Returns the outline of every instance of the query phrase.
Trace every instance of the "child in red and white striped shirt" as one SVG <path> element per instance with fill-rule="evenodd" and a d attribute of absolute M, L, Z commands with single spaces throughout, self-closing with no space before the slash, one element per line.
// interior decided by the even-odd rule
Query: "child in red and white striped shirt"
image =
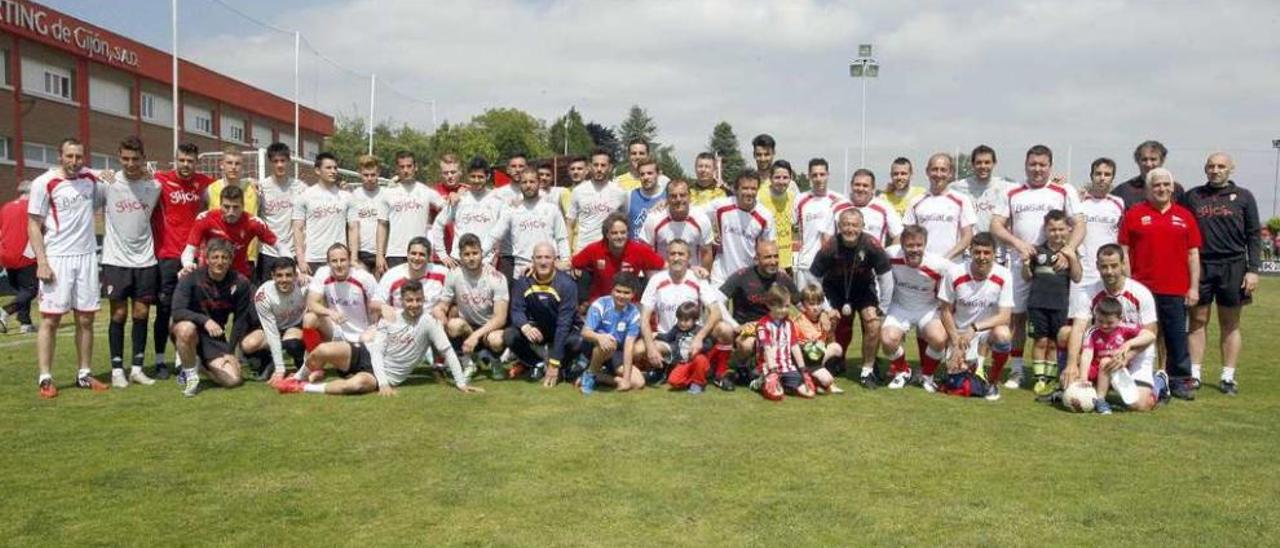
<path fill-rule="evenodd" d="M 815 394 L 811 379 L 802 370 L 804 361 L 800 346 L 800 336 L 795 324 L 791 319 L 790 292 L 780 285 L 774 285 L 765 296 L 765 301 L 770 311 L 769 315 L 757 322 L 755 351 L 757 359 L 757 372 L 759 376 L 753 387 L 758 387 L 764 397 L 771 400 L 780 400 L 785 393 L 793 393 L 805 398 L 812 398 Z"/>

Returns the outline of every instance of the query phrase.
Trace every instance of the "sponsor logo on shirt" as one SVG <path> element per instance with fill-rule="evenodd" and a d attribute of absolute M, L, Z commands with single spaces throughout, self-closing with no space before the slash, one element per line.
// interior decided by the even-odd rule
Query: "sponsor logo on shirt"
<path fill-rule="evenodd" d="M 455 221 L 459 224 L 482 224 L 494 222 L 496 216 L 489 212 L 479 211 L 470 211 L 458 214 Z"/>
<path fill-rule="evenodd" d="M 283 197 L 267 201 L 264 206 L 265 215 L 272 215 L 286 210 L 291 211 L 293 206 L 293 202 L 291 197 Z"/>
<path fill-rule="evenodd" d="M 518 222 L 515 228 L 519 231 L 544 231 L 549 228 L 549 224 L 545 219 L 537 218 L 526 218 Z"/>
<path fill-rule="evenodd" d="M 343 207 L 337 204 L 327 204 L 315 207 L 310 210 L 309 218 L 315 220 L 319 220 L 334 216 L 342 213 Z"/>
<path fill-rule="evenodd" d="M 934 214 L 917 214 L 916 216 L 917 222 L 921 224 L 929 222 L 941 222 L 950 224 L 955 222 L 957 218 L 956 215 L 949 213 L 938 213 Z"/>
<path fill-rule="evenodd" d="M 140 212 L 147 213 L 150 209 L 149 205 L 137 199 L 125 199 L 119 201 L 114 204 L 114 209 L 116 213 L 125 214 L 123 213 Z"/>
<path fill-rule="evenodd" d="M 179 190 L 168 194 L 169 203 L 173 205 L 182 205 L 199 202 L 200 197 L 196 192 L 187 190 Z"/>
<path fill-rule="evenodd" d="M 425 209 L 424 203 L 412 200 L 403 200 L 393 203 L 390 207 L 391 211 L 398 213 L 402 213 L 414 211 L 421 211 Z"/>

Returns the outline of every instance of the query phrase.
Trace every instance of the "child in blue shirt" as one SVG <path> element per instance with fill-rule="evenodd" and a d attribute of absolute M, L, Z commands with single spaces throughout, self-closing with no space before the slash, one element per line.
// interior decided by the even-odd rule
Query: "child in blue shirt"
<path fill-rule="evenodd" d="M 633 365 L 634 359 L 641 349 L 637 343 L 640 333 L 640 310 L 632 301 L 638 282 L 636 275 L 629 272 L 620 272 L 614 276 L 611 294 L 598 299 L 590 305 L 582 332 L 583 341 L 593 346 L 588 371 L 583 374 L 579 384 L 584 394 L 593 393 L 596 382 L 614 386 L 618 392 L 645 387 L 645 379 L 641 370 Z"/>

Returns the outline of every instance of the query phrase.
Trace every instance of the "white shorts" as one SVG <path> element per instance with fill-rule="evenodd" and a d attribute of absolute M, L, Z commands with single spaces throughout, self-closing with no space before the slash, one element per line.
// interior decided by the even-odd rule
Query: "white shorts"
<path fill-rule="evenodd" d="M 1011 272 L 1012 282 L 1012 290 L 1014 303 L 1012 311 L 1015 314 L 1025 314 L 1027 310 L 1027 303 L 1029 296 L 1031 285 L 1031 281 L 1023 279 L 1022 274 L 1022 262 L 1017 257 L 1017 253 L 1010 253 L 1013 258 L 1009 267 Z"/>
<path fill-rule="evenodd" d="M 893 328 L 906 333 L 914 326 L 919 334 L 929 323 L 937 319 L 937 308 L 931 308 L 912 310 L 899 307 L 892 304 L 882 324 L 882 328 Z"/>
<path fill-rule="evenodd" d="M 1093 284 L 1101 279 L 1097 277 L 1091 278 L 1082 278 L 1081 282 L 1077 283 L 1073 282 L 1070 285 L 1069 302 L 1069 310 L 1072 303 L 1086 302 L 1089 297 L 1086 290 Z M 1072 318 L 1068 316 L 1068 325 Z"/>
<path fill-rule="evenodd" d="M 1149 388 L 1154 389 L 1154 365 L 1156 358 L 1155 342 L 1129 361 L 1127 368 L 1131 376 L 1135 383 Z"/>
<path fill-rule="evenodd" d="M 987 341 L 992 331 L 988 330 L 978 331 L 970 341 L 965 353 L 965 361 L 969 363 L 976 362 L 980 356 L 980 349 Z"/>
<path fill-rule="evenodd" d="M 39 281 L 39 308 L 43 315 L 61 315 L 74 310 L 80 312 L 95 312 L 100 309 L 99 267 L 94 252 L 70 256 L 49 256 L 48 261 L 54 275 L 53 282 Z"/>

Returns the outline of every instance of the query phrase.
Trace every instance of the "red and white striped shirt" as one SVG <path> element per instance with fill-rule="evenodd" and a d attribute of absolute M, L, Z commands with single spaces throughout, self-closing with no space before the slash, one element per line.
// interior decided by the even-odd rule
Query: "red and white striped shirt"
<path fill-rule="evenodd" d="M 926 193 L 918 198 L 909 205 L 903 218 L 904 225 L 918 225 L 924 227 L 928 232 L 926 251 L 944 257 L 957 243 L 961 230 L 976 223 L 976 212 L 969 197 L 960 193 L 948 190 L 938 194 Z"/>
<path fill-rule="evenodd" d="M 789 319 L 775 320 L 770 316 L 760 320 L 757 324 L 756 331 L 756 344 L 757 370 L 763 374 L 771 358 L 779 373 L 784 373 L 797 371 L 797 367 L 792 358 L 792 348 L 799 343 L 800 335 L 794 322 Z"/>

